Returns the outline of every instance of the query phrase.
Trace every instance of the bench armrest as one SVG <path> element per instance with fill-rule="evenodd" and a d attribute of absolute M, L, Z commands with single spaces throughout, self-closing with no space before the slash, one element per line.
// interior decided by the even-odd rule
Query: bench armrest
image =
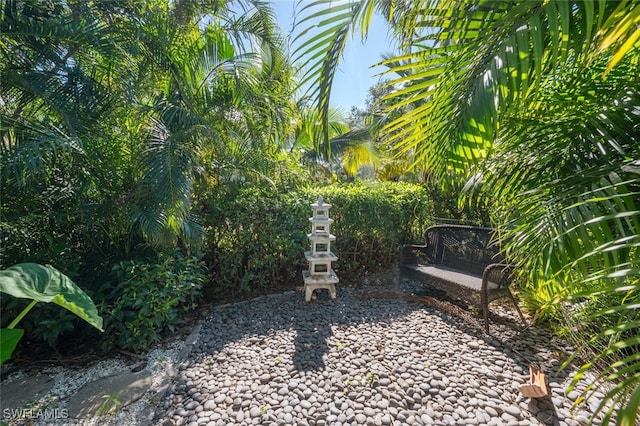
<path fill-rule="evenodd" d="M 490 264 L 484 269 L 482 283 L 482 291 L 485 292 L 489 289 L 500 288 L 507 288 L 514 270 L 514 265 L 502 263 L 493 263 L 495 264 Z M 489 287 L 489 283 L 497 284 L 497 287 Z"/>
<path fill-rule="evenodd" d="M 426 252 L 427 245 L 405 245 L 401 248 L 400 255 L 400 265 L 407 264 L 417 264 L 418 262 L 417 252 Z"/>

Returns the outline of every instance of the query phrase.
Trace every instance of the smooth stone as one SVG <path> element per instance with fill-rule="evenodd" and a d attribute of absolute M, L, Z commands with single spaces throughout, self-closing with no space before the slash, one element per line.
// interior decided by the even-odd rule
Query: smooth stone
<path fill-rule="evenodd" d="M 204 321 L 201 347 L 194 349 L 205 356 L 192 357 L 178 367 L 181 379 L 170 388 L 171 395 L 162 409 L 167 410 L 161 419 L 174 421 L 161 426 L 185 425 L 191 422 L 219 424 L 319 425 L 443 425 L 450 424 L 534 426 L 554 422 L 561 426 L 578 426 L 584 416 L 571 417 L 570 407 L 577 395 L 564 392 L 573 372 L 556 377 L 553 353 L 543 348 L 551 335 L 532 326 L 526 336 L 516 334 L 506 326 L 495 324 L 496 338 L 486 337 L 481 331 L 460 333 L 463 322 L 427 306 L 420 306 L 395 298 L 360 300 L 362 290 L 343 286 L 336 300 L 320 297 L 311 304 L 300 303 L 299 295 L 273 295 L 212 311 Z M 544 367 L 554 381 L 550 386 L 556 407 L 539 400 L 523 398 L 518 389 L 528 378 L 514 349 L 530 358 L 546 359 Z M 593 410 L 592 401 L 586 401 L 584 417 Z M 410 282 L 404 279 L 400 286 L 403 292 Z M 243 420 L 238 422 L 239 410 L 245 414 Z M 508 340 L 513 350 L 503 347 Z"/>
<path fill-rule="evenodd" d="M 364 415 L 368 417 L 374 417 L 376 413 L 376 412 L 373 408 L 369 407 L 365 407 L 363 411 Z"/>

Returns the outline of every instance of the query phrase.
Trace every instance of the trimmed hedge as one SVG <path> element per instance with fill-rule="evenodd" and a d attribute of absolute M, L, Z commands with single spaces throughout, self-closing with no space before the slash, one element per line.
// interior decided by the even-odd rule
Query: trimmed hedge
<path fill-rule="evenodd" d="M 292 289 L 302 284 L 302 270 L 308 267 L 303 251 L 310 249 L 306 234 L 310 232 L 311 203 L 321 197 L 333 206 L 329 214 L 335 221 L 330 231 L 337 237 L 331 249 L 340 258 L 333 266 L 343 283 L 363 275 L 394 265 L 400 245 L 420 240 L 434 213 L 426 191 L 420 186 L 408 183 L 386 182 L 372 184 L 358 183 L 336 184 L 323 187 L 282 192 L 275 191 L 271 188 L 241 187 L 227 188 L 222 192 L 211 194 L 203 201 L 201 214 L 205 224 L 207 239 L 204 258 L 213 276 L 213 282 L 205 292 L 209 299 L 218 297 L 216 293 L 241 297 L 240 293 L 261 290 Z"/>

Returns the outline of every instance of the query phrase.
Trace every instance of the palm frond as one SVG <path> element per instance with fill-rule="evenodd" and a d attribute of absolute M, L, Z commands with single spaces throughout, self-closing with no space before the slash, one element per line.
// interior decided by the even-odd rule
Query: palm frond
<path fill-rule="evenodd" d="M 613 67 L 617 65 L 625 55 L 638 48 L 638 41 L 640 38 L 640 29 L 638 25 L 640 22 L 640 5 L 630 5 L 628 2 L 624 1 L 618 4 L 616 8 L 609 16 L 600 28 L 598 34 L 601 40 L 599 48 L 594 55 L 600 54 L 615 46 L 616 50 L 615 53 L 611 58 L 605 71 L 605 75 L 609 73 Z"/>
<path fill-rule="evenodd" d="M 60 130 L 49 126 L 45 127 L 34 122 L 24 121 L 12 122 L 8 119 L 2 119 L 3 126 L 8 126 L 0 129 L 3 135 L 2 148 L 2 173 L 4 177 L 14 179 L 22 185 L 34 179 L 46 179 L 46 172 L 60 155 L 67 154 L 84 155 L 83 145 L 80 139 L 71 137 Z"/>
<path fill-rule="evenodd" d="M 145 153 L 145 160 L 146 170 L 140 181 L 140 191 L 141 212 L 138 219 L 146 236 L 152 240 L 161 240 L 167 227 L 176 233 L 183 225 L 188 216 L 191 202 L 192 184 L 196 170 L 197 164 L 191 144 L 200 130 L 197 126 L 191 126 L 181 129 L 172 130 L 162 121 L 153 119 L 148 147 Z"/>
<path fill-rule="evenodd" d="M 301 17 L 295 26 L 304 28 L 292 39 L 293 49 L 293 63 L 299 62 L 308 64 L 302 75 L 300 86 L 304 87 L 309 82 L 316 82 L 310 87 L 308 95 L 314 99 L 318 109 L 322 132 L 322 145 L 320 151 L 323 157 L 328 159 L 331 155 L 329 140 L 329 103 L 333 79 L 349 36 L 353 34 L 359 24 L 362 37 L 366 37 L 371 17 L 375 10 L 375 0 L 352 1 L 337 3 L 326 0 L 319 0 L 311 3 L 306 3 L 300 12 Z"/>
<path fill-rule="evenodd" d="M 330 163 L 336 164 L 336 160 L 340 163 L 347 176 L 354 177 L 360 168 L 367 165 L 374 167 L 379 163 L 379 154 L 372 141 L 372 135 L 368 129 L 360 129 L 339 134 L 330 140 L 332 156 Z M 322 164 L 326 162 L 316 150 L 307 150 L 304 155 L 307 159 L 316 164 Z"/>
<path fill-rule="evenodd" d="M 342 155 L 342 163 L 345 173 L 350 177 L 355 177 L 359 170 L 364 166 L 370 166 L 376 168 L 379 162 L 379 156 L 376 149 L 370 141 L 366 143 L 361 143 L 351 146 L 347 149 L 345 149 Z"/>
<path fill-rule="evenodd" d="M 526 108 L 505 110 L 501 115 L 501 127 L 497 130 L 493 156 L 484 162 L 477 178 L 481 185 L 483 198 L 502 200 L 502 216 L 512 237 L 508 245 L 510 258 L 528 272 L 529 286 L 539 292 L 548 290 L 549 308 L 558 309 L 560 301 L 585 299 L 592 303 L 600 300 L 608 304 L 602 310 L 571 325 L 577 330 L 595 323 L 604 325 L 597 331 L 586 329 L 576 338 L 593 337 L 582 350 L 600 349 L 599 353 L 588 355 L 595 362 L 585 364 L 576 381 L 588 370 L 599 369 L 602 363 L 616 364 L 615 372 L 605 369 L 591 386 L 604 386 L 612 389 L 598 409 L 606 412 L 605 419 L 613 416 L 613 402 L 618 401 L 617 424 L 637 416 L 632 404 L 638 380 L 625 380 L 635 376 L 640 365 L 620 363 L 636 342 L 640 304 L 628 302 L 637 300 L 640 269 L 636 261 L 639 244 L 640 220 L 640 176 L 634 172 L 635 159 L 640 155 L 636 116 L 640 104 L 637 62 L 628 57 L 602 78 L 610 57 L 603 56 L 589 62 L 578 70 L 571 64 L 565 66 L 564 79 L 547 83 L 529 96 Z M 605 313 L 619 321 L 611 324 L 605 322 Z"/>
<path fill-rule="evenodd" d="M 227 17 L 223 27 L 231 39 L 235 40 L 236 50 L 240 53 L 256 52 L 257 48 L 261 51 L 261 56 L 266 60 L 268 64 L 276 63 L 285 50 L 285 41 L 277 25 L 277 20 L 273 9 L 268 2 L 252 0 L 248 5 L 244 6 L 244 12 L 242 16 L 232 19 Z"/>
<path fill-rule="evenodd" d="M 340 111 L 332 108 L 328 112 L 328 121 L 326 129 L 323 129 L 321 114 L 317 109 L 311 108 L 307 108 L 300 111 L 293 137 L 294 141 L 291 149 L 298 148 L 302 148 L 308 151 L 313 151 L 313 155 L 328 161 L 329 158 L 323 156 L 323 147 L 324 130 L 328 132 L 330 139 L 348 131 L 346 120 Z"/>
<path fill-rule="evenodd" d="M 401 64 L 390 68 L 389 73 L 404 73 L 404 77 L 397 78 L 390 83 L 401 88 L 388 96 L 394 105 L 389 109 L 396 109 L 409 103 L 418 104 L 416 108 L 389 124 L 385 131 L 392 133 L 400 152 L 415 152 L 416 161 L 427 165 L 441 174 L 449 167 L 462 171 L 486 157 L 491 151 L 497 128 L 499 110 L 522 107 L 532 93 L 548 82 L 556 80 L 557 73 L 569 60 L 578 69 L 590 59 L 583 52 L 590 47 L 590 36 L 596 33 L 597 15 L 606 11 L 595 11 L 591 2 L 578 2 L 573 6 L 567 2 L 535 2 L 509 3 L 488 1 L 462 7 L 456 2 L 446 2 L 413 15 L 419 17 L 413 25 L 420 26 L 423 35 L 414 40 L 414 53 L 393 59 Z"/>

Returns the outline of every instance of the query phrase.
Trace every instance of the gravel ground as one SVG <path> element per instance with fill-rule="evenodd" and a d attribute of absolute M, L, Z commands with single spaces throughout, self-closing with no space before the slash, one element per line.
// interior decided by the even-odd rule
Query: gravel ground
<path fill-rule="evenodd" d="M 126 356 L 117 356 L 101 360 L 88 366 L 78 367 L 47 366 L 30 368 L 17 370 L 7 377 L 8 382 L 35 375 L 43 375 L 51 378 L 53 382 L 52 388 L 36 401 L 28 402 L 25 406 L 16 408 L 32 409 L 33 413 L 29 414 L 25 413 L 26 418 L 12 417 L 4 409 L 0 415 L 0 425 L 19 426 L 94 426 L 149 425 L 149 413 L 156 410 L 152 400 L 153 396 L 165 386 L 180 361 L 180 354 L 185 345 L 183 341 L 176 341 L 169 344 L 156 347 L 140 357 L 138 361 L 132 365 Z M 114 414 L 84 419 L 67 418 L 68 399 L 78 392 L 82 392 L 83 386 L 95 380 L 114 375 L 130 373 L 141 365 L 151 372 L 153 379 L 151 387 L 145 396 L 138 401 L 125 407 L 120 407 Z M 45 419 L 36 412 L 49 410 L 50 417 Z M 0 400 L 4 397 L 0 393 Z"/>
<path fill-rule="evenodd" d="M 519 332 L 515 314 L 494 304 L 490 309 L 500 314 L 491 325 L 492 338 L 470 323 L 427 306 L 392 297 L 380 298 L 361 297 L 369 292 L 390 288 L 370 283 L 359 289 L 339 287 L 337 300 L 330 300 L 326 291 L 321 292 L 317 300 L 305 304 L 300 293 L 286 293 L 213 309 L 203 322 L 200 338 L 186 361 L 181 365 L 172 386 L 156 412 L 155 423 L 163 426 L 176 425 L 406 425 L 436 424 L 441 425 L 584 425 L 603 395 L 599 393 L 578 407 L 571 407 L 580 393 L 566 393 L 571 371 L 558 372 L 564 347 L 545 330 L 535 327 Z M 517 388 L 529 380 L 528 360 L 537 362 L 547 374 L 551 395 L 541 399 L 524 398 Z M 405 281 L 396 290 L 412 292 L 412 283 Z"/>
<path fill-rule="evenodd" d="M 332 301 L 325 290 L 315 300 L 305 304 L 302 292 L 291 292 L 213 308 L 205 314 L 189 339 L 150 351 L 143 362 L 153 373 L 154 384 L 138 402 L 120 409 L 112 415 L 80 420 L 71 419 L 32 423 L 62 426 L 133 425 L 349 425 L 583 425 L 604 395 L 597 391 L 592 399 L 573 408 L 579 392 L 566 392 L 573 370 L 569 368 L 559 372 L 563 352 L 572 352 L 543 328 L 533 327 L 524 330 L 509 305 L 492 304 L 491 337 L 486 335 L 477 322 L 462 319 L 426 305 L 399 298 L 397 294 L 410 294 L 416 290 L 414 282 L 404 281 L 397 286 L 393 272 L 366 281 L 359 288 L 338 285 L 338 297 Z M 64 408 L 69 395 L 91 379 L 130 370 L 120 356 L 77 371 L 57 367 L 43 372 L 55 378 L 55 386 L 40 402 L 45 405 Z M 539 399 L 524 398 L 517 388 L 529 380 L 529 360 L 538 363 L 547 375 L 551 396 Z"/>

